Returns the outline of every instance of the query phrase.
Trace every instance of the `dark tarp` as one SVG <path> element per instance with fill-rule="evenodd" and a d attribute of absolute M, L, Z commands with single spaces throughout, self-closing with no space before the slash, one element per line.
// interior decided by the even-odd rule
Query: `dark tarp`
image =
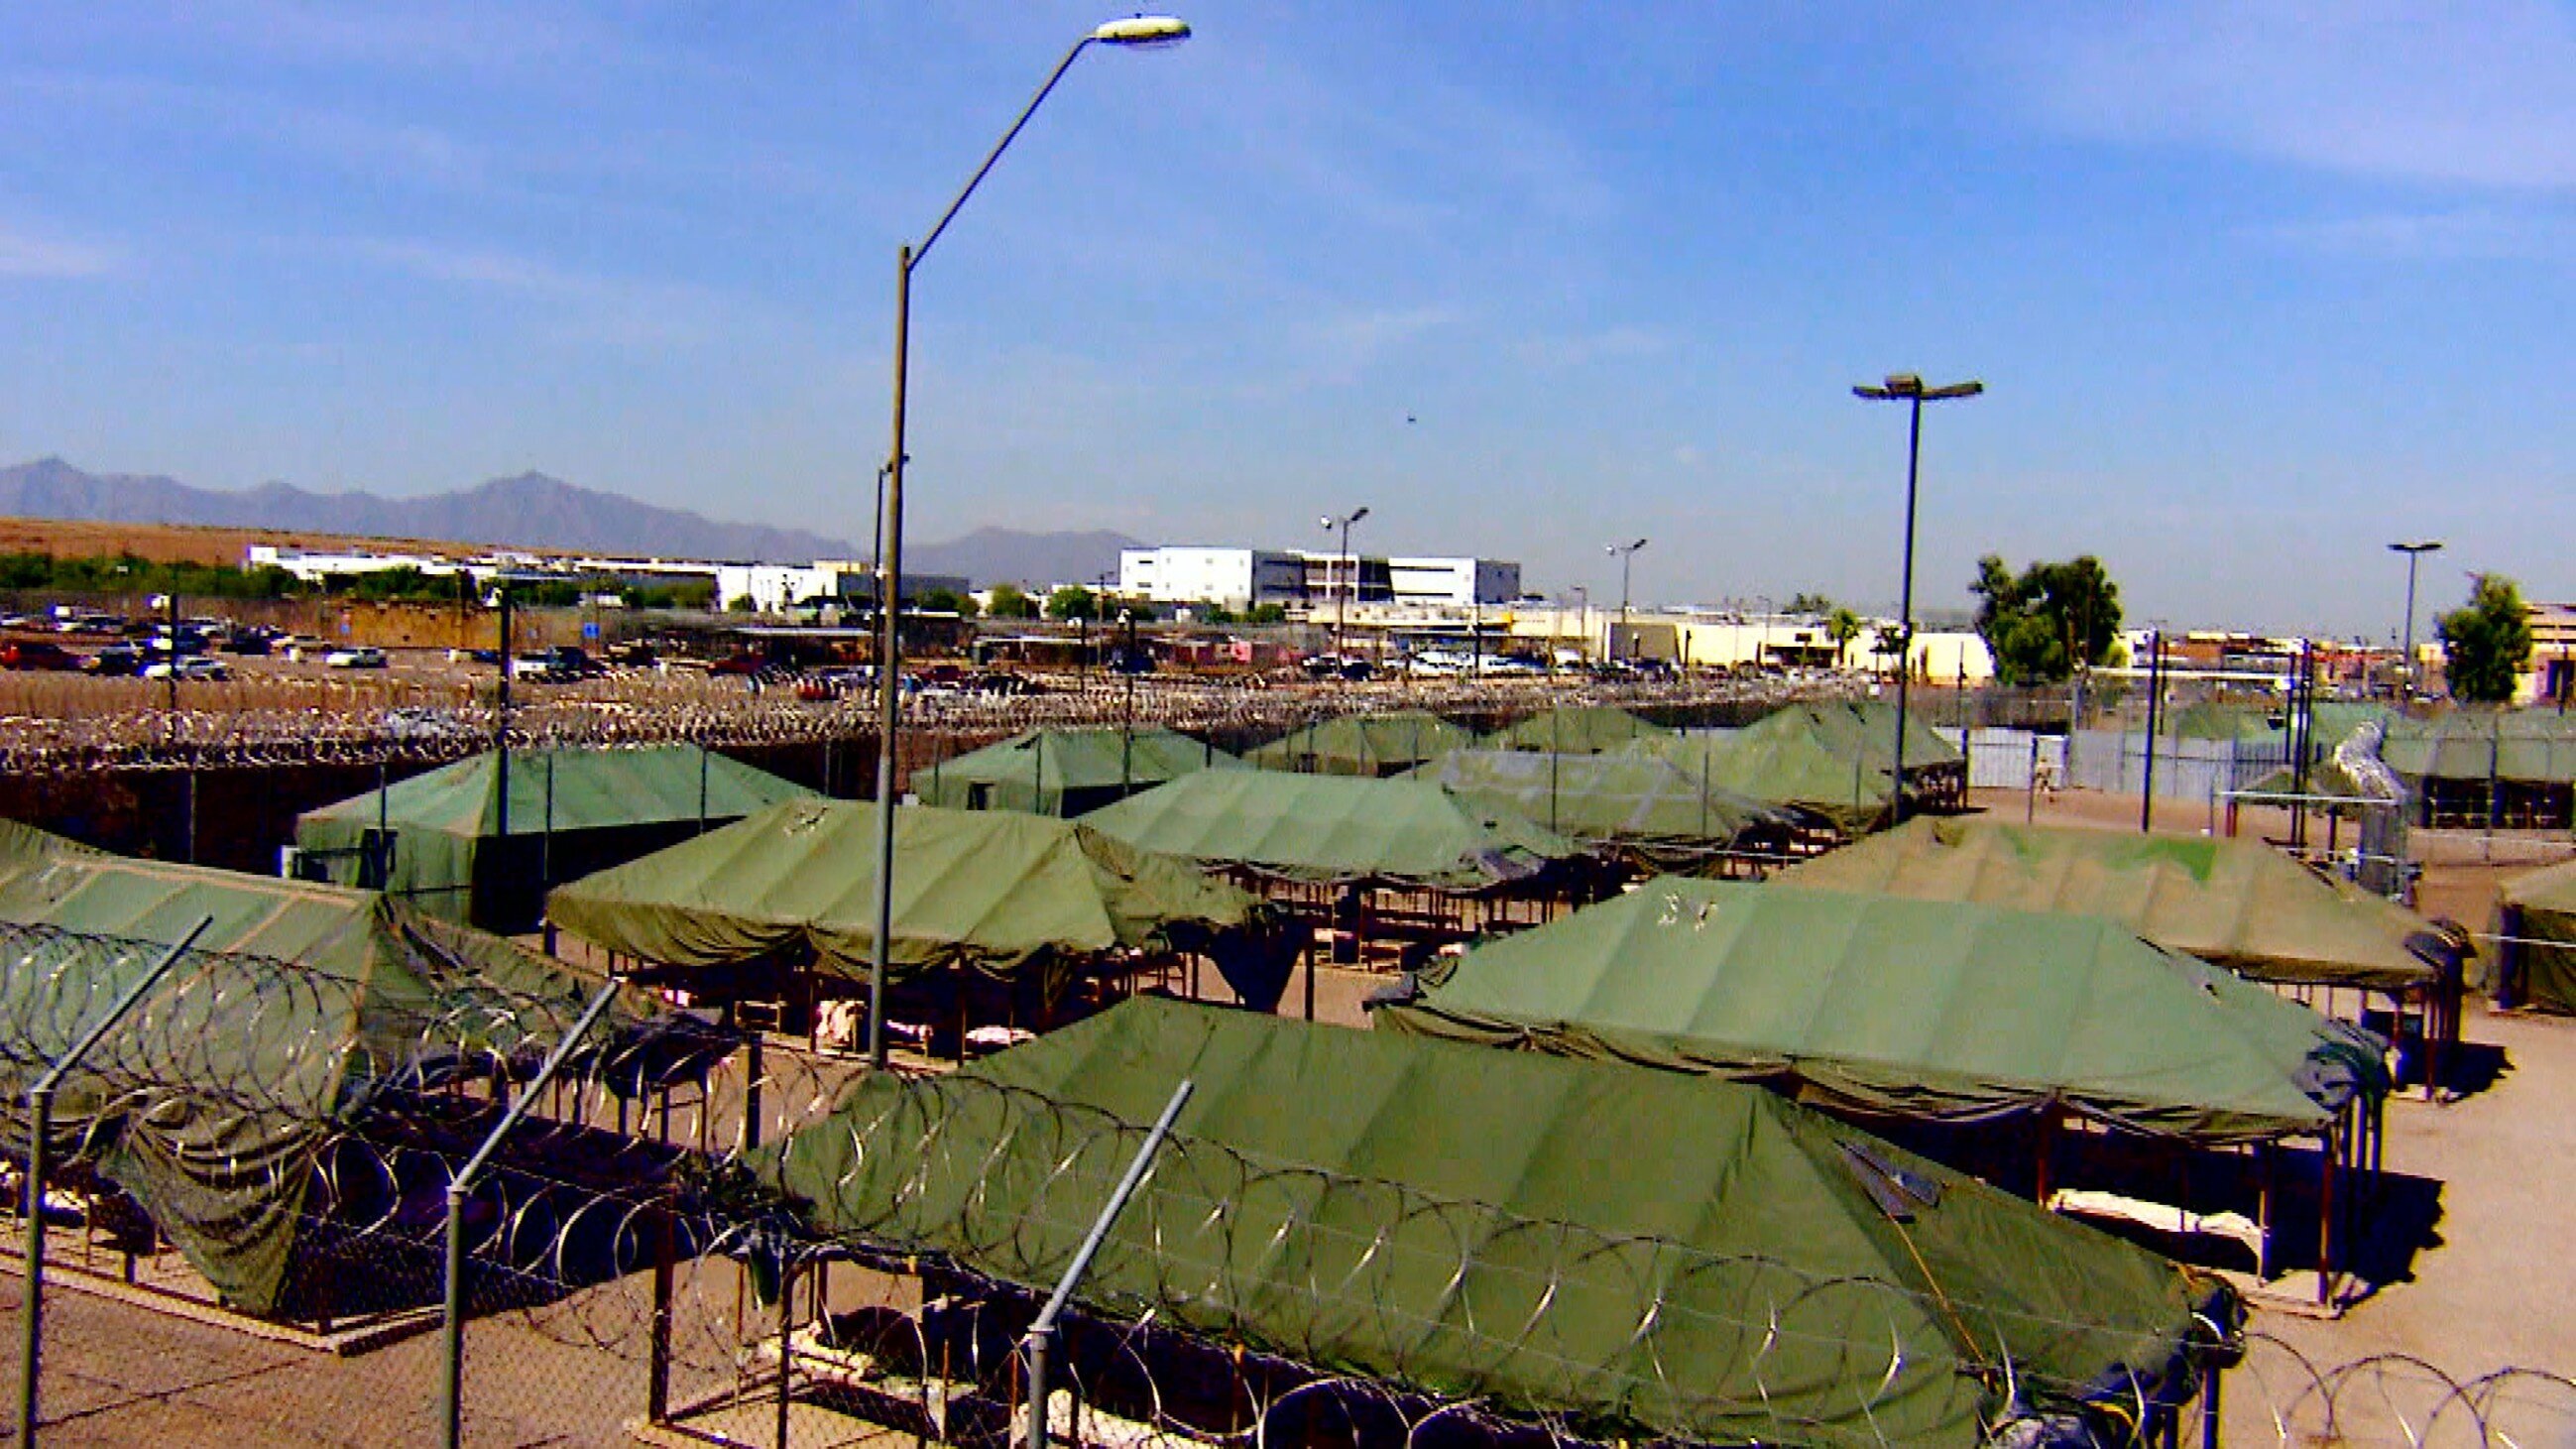
<path fill-rule="evenodd" d="M 1436 967 L 1419 999 L 1378 1012 L 1385 1026 L 1421 1034 L 1765 1082 L 1827 1106 L 1868 1115 L 1978 1122 L 2057 1106 L 2137 1132 L 2218 1146 L 2321 1132 L 2355 1100 L 2385 1094 L 2382 1042 L 2191 957 L 2158 949 L 2105 919 L 1782 887 L 1666 878 Z"/>
<path fill-rule="evenodd" d="M 1346 716 L 1312 722 L 1247 753 L 1246 761 L 1262 768 L 1289 772 L 1383 777 L 1401 772 L 1453 750 L 1474 746 L 1474 732 L 1426 711 L 1412 710 L 1376 715 Z"/>
<path fill-rule="evenodd" d="M 1292 949 L 1260 900 L 1181 861 L 1141 851 L 1090 827 L 1039 815 L 906 806 L 896 812 L 895 937 L 889 965 L 898 981 L 929 970 L 964 967 L 1006 977 L 1034 959 L 1057 964 L 1127 948 L 1166 948 L 1207 953 L 1249 1003 L 1275 1007 Z M 877 816 L 870 802 L 790 801 L 696 839 L 556 889 L 549 898 L 549 917 L 561 929 L 623 956 L 710 974 L 781 954 L 810 958 L 816 971 L 847 981 L 867 980 L 875 935 Z"/>
<path fill-rule="evenodd" d="M 110 1035 L 66 1084 L 55 1117 L 67 1152 L 90 1156 L 104 1176 L 131 1194 L 225 1300 L 257 1314 L 276 1309 L 315 1155 L 330 1133 L 391 1089 L 418 1087 L 493 1060 L 530 1068 L 572 1023 L 600 983 L 561 963 L 370 892 L 108 856 L 22 829 L 0 838 L 0 921 L 24 928 L 0 962 L 0 1091 L 13 1115 L 35 1077 L 201 917 L 214 922 L 141 1011 Z M 601 1034 L 632 1029 L 649 1006 L 636 997 Z"/>
<path fill-rule="evenodd" d="M 1163 728 L 1147 728 L 1129 732 L 1116 727 L 1034 729 L 912 774 L 911 781 L 924 804 L 961 809 L 1003 809 L 1065 817 L 1077 816 L 1145 788 L 1202 769 L 1245 769 L 1242 760 L 1202 742 Z"/>
<path fill-rule="evenodd" d="M 1948 1446 L 1985 1444 L 1985 1425 L 2028 1407 L 2055 1408 L 2195 1358 L 2196 1311 L 2232 1323 L 2234 1301 L 2214 1282 L 1742 1084 L 1461 1046 L 1141 999 L 934 1081 L 862 1078 L 828 1120 L 798 1131 L 755 1165 L 819 1233 L 892 1251 L 937 1253 L 971 1272 L 1042 1294 L 1054 1283 L 1152 1120 L 1183 1078 L 1196 1088 L 1157 1164 L 1106 1239 L 1078 1300 L 1117 1322 L 1142 1318 L 1301 1364 L 1564 1426 L 1600 1441 Z"/>
<path fill-rule="evenodd" d="M 1509 811 L 1494 809 L 1425 781 L 1243 771 L 1201 772 L 1136 795 L 1085 817 L 1083 822 L 1146 850 L 1187 858 L 1209 867 L 1239 866 L 1302 880 L 1383 882 L 1469 892 L 1522 881 L 1580 853 L 1577 845 Z"/>
<path fill-rule="evenodd" d="M 1796 885 L 2108 917 L 2149 940 L 2263 981 L 2404 991 L 2439 981 L 2449 948 L 2420 916 L 2346 883 L 2329 881 L 2266 845 L 2251 840 L 2147 836 L 2077 827 L 2033 827 L 1983 820 L 1920 820 L 1792 867 L 1777 879 Z"/>
<path fill-rule="evenodd" d="M 513 749 L 508 755 L 506 811 L 498 753 L 481 754 L 305 814 L 297 821 L 296 842 L 336 883 L 378 886 L 436 915 L 510 933 L 534 929 L 546 886 L 634 858 L 705 828 L 811 791 L 689 743 L 638 747 Z M 381 827 L 394 835 L 389 870 L 379 879 L 364 874 L 367 847 Z"/>

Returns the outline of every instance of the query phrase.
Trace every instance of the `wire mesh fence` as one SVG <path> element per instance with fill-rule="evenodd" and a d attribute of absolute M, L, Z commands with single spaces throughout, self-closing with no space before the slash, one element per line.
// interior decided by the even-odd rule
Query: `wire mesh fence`
<path fill-rule="evenodd" d="M 443 1425 L 444 1321 L 459 1317 L 462 1442 L 478 1444 L 1009 1445 L 1028 1404 L 1021 1339 L 1046 1288 L 1145 1136 L 1141 1125 L 971 1076 L 894 1076 L 773 1038 L 672 1030 L 650 1003 L 620 998 L 591 1037 L 575 1033 L 577 995 L 517 990 L 436 953 L 410 964 L 435 990 L 406 1005 L 305 963 L 192 951 L 68 1078 L 56 1170 L 30 1196 L 50 1226 L 37 1422 L 44 1443 L 436 1443 Z M 1979 1440 L 2020 1444 L 2143 1443 L 2201 1436 L 2198 1378 L 2147 1368 L 2071 1377 L 2055 1364 L 2135 1362 L 2140 1323 L 2075 1319 L 2041 1299 L 1975 1302 L 1916 1285 L 1552 1220 L 1187 1137 L 1174 1140 L 1103 1255 L 1066 1334 L 1045 1411 L 1054 1436 L 1098 1446 L 1924 1442 L 1925 1404 L 1966 1397 Z M 2462 1376 L 2398 1356 L 2320 1364 L 2281 1340 L 2213 1319 L 2192 1332 L 2227 1374 L 2218 1443 L 2558 1444 L 2576 1431 L 2576 1381 L 2528 1368 Z M 147 942 L 0 927 L 0 1084 L 14 1101 L 161 948 Z M 481 1176 L 459 1178 L 514 1103 L 527 1111 Z M 0 1286 L 0 1323 L 27 1323 L 24 1265 Z M 451 1298 L 444 1270 L 451 1221 L 463 1254 Z M 25 1118 L 9 1118 L 9 1154 L 22 1165 Z M 535 1068 L 573 1037 L 561 1076 Z"/>

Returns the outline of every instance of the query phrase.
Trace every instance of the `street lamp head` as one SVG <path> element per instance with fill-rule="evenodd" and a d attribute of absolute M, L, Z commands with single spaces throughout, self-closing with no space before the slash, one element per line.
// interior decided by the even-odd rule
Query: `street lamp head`
<path fill-rule="evenodd" d="M 1362 506 L 1354 511 L 1349 517 L 1350 523 L 1356 523 L 1363 520 L 1370 515 L 1370 507 Z"/>
<path fill-rule="evenodd" d="M 1901 397 L 1920 396 L 1924 390 L 1923 382 L 1919 375 L 1909 373 L 1889 374 L 1884 381 L 1884 391 L 1892 396 Z"/>
<path fill-rule="evenodd" d="M 1626 547 L 1630 553 L 1639 550 L 1648 545 L 1649 539 L 1640 537 Z"/>
<path fill-rule="evenodd" d="M 1326 530 L 1332 530 L 1336 525 L 1336 520 L 1329 516 L 1324 516 L 1319 519 L 1320 526 Z"/>
<path fill-rule="evenodd" d="M 1188 39 L 1193 34 L 1188 24 L 1175 17 L 1138 15 L 1129 18 L 1107 21 L 1095 28 L 1089 39 L 1095 42 L 1130 48 L 1161 48 L 1176 45 Z"/>
<path fill-rule="evenodd" d="M 2440 551 L 2445 547 L 2444 542 L 2437 540 L 2420 540 L 2416 541 L 2392 542 L 2386 546 L 2392 551 L 2409 554 L 2419 554 Z"/>

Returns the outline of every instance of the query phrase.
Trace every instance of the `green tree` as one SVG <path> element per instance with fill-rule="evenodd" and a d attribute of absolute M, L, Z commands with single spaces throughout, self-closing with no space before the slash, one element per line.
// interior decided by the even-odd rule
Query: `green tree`
<path fill-rule="evenodd" d="M 973 598 L 945 588 L 932 590 L 920 596 L 917 602 L 918 607 L 925 612 L 954 614 L 962 618 L 974 618 L 979 612 L 979 607 Z"/>
<path fill-rule="evenodd" d="M 1848 646 L 1862 631 L 1862 622 L 1852 610 L 1842 607 L 1834 607 L 1826 621 L 1825 631 L 1836 647 L 1836 668 L 1843 668 Z"/>
<path fill-rule="evenodd" d="M 1827 617 L 1836 612 L 1836 606 L 1829 597 L 1819 592 L 1800 591 L 1792 596 L 1782 607 L 1786 614 L 1798 616 Z"/>
<path fill-rule="evenodd" d="M 2533 647 L 2526 606 L 2514 579 L 2494 574 L 2478 575 L 2467 603 L 2458 610 L 2437 616 L 2434 627 L 2444 646 L 2449 693 L 2458 701 L 2478 703 L 2505 703 L 2514 697 L 2518 675 L 2527 667 Z"/>
<path fill-rule="evenodd" d="M 1262 603 L 1254 606 L 1246 616 L 1246 622 L 1255 625 L 1269 625 L 1284 624 L 1287 620 L 1287 609 L 1282 603 Z"/>
<path fill-rule="evenodd" d="M 992 588 L 988 613 L 995 619 L 1033 619 L 1039 615 L 1039 605 L 1016 585 L 1002 584 Z"/>
<path fill-rule="evenodd" d="M 1211 626 L 1219 626 L 1230 625 L 1237 622 L 1237 616 L 1232 610 L 1221 604 L 1207 604 L 1196 611 L 1197 622 Z"/>
<path fill-rule="evenodd" d="M 1045 611 L 1048 618 L 1061 621 L 1081 618 L 1097 620 L 1099 616 L 1099 601 L 1091 590 L 1078 586 L 1064 586 L 1056 589 L 1049 595 Z"/>
<path fill-rule="evenodd" d="M 1975 625 L 1993 657 L 1997 680 L 2009 685 L 2045 684 L 2067 680 L 2078 663 L 2091 666 L 2107 663 L 2113 655 L 2122 616 L 2117 587 L 2095 557 L 2086 554 L 2065 562 L 2035 562 L 2016 577 L 2000 556 L 1987 555 L 1978 562 L 1979 574 L 1971 589 L 1980 601 Z"/>

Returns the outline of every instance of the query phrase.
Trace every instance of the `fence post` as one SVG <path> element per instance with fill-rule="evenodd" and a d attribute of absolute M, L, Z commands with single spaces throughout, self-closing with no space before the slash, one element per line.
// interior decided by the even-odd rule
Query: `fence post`
<path fill-rule="evenodd" d="M 41 1075 L 28 1091 L 29 1127 L 27 1166 L 22 1204 L 25 1215 L 24 1264 L 26 1283 L 22 1322 L 18 1439 L 19 1449 L 33 1449 L 38 1415 L 45 1236 L 43 1217 L 47 1140 L 51 1128 L 53 1098 L 63 1078 L 127 1015 L 214 922 L 202 916 L 177 944 L 170 947 L 76 1043 Z"/>
<path fill-rule="evenodd" d="M 1135 1190 L 1194 1089 L 1194 1080 L 1182 1079 L 1153 1126 L 1026 1335 L 1028 1400 L 1030 1418 L 1025 1449 L 1047 1449 L 1051 1430 L 1047 1404 L 1047 1352 L 1054 1336 L 1057 1320 L 1108 1232 Z"/>
<path fill-rule="evenodd" d="M 616 995 L 620 984 L 613 980 L 602 987 L 535 1076 L 515 1098 L 500 1121 L 446 1187 L 442 1378 L 443 1442 L 447 1449 L 460 1449 L 462 1433 L 463 1275 L 464 1244 L 462 1212 L 466 1195 L 508 1133 L 515 1128 Z"/>

